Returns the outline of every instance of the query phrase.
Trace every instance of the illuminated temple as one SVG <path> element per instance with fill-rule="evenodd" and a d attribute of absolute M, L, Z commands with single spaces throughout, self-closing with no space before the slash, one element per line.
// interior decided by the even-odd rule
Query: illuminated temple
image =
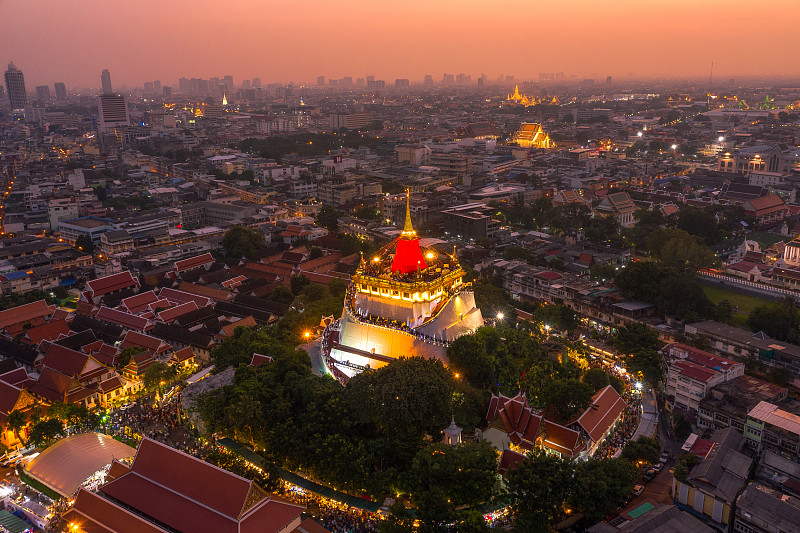
<path fill-rule="evenodd" d="M 368 260 L 364 258 L 353 277 L 345 299 L 342 316 L 323 339 L 323 349 L 329 369 L 340 378 L 340 372 L 350 377 L 367 368 L 378 368 L 399 357 L 414 355 L 439 358 L 446 362 L 446 353 L 449 343 L 459 336 L 470 333 L 484 323 L 480 310 L 476 307 L 472 290 L 463 280 L 464 273 L 455 254 L 442 253 L 432 248 L 423 248 L 413 227 L 407 198 L 406 220 L 402 234 Z"/>
<path fill-rule="evenodd" d="M 525 148 L 553 148 L 555 145 L 539 123 L 522 123 L 519 128 L 512 137 L 512 141 Z"/>

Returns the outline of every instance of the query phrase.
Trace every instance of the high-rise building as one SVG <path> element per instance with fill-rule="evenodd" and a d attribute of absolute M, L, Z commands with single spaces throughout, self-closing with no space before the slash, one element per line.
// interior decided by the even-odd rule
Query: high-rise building
<path fill-rule="evenodd" d="M 104 69 L 101 74 L 102 94 L 113 94 L 113 88 L 112 88 L 110 72 L 106 69 Z"/>
<path fill-rule="evenodd" d="M 36 86 L 36 94 L 38 102 L 43 103 L 49 101 L 51 96 L 50 90 L 48 85 L 43 85 L 41 86 Z"/>
<path fill-rule="evenodd" d="M 155 90 L 156 94 L 160 93 L 162 88 L 162 85 L 160 80 L 156 80 L 153 82 L 154 88 L 154 92 Z"/>
<path fill-rule="evenodd" d="M 233 94 L 234 88 L 234 80 L 232 75 L 225 75 L 222 80 L 224 84 L 226 89 L 226 93 L 225 94 L 229 96 Z"/>
<path fill-rule="evenodd" d="M 8 92 L 8 96 L 12 112 L 16 116 L 24 117 L 28 106 L 27 98 L 27 94 L 25 86 L 23 73 L 11 61 L 5 73 L 5 84 Z"/>
<path fill-rule="evenodd" d="M 254 77 L 252 80 L 252 88 L 259 89 L 257 88 L 261 88 L 261 81 L 259 77 Z"/>
<path fill-rule="evenodd" d="M 55 96 L 57 100 L 66 100 L 67 96 L 65 84 L 62 82 L 56 82 L 54 85 L 55 92 Z"/>
<path fill-rule="evenodd" d="M 426 76 L 425 74 L 423 85 L 429 87 L 434 85 L 434 81 L 432 75 L 428 74 Z"/>
<path fill-rule="evenodd" d="M 396 79 L 395 82 L 395 87 L 398 88 L 408 88 L 410 85 L 410 81 L 407 79 Z"/>
<path fill-rule="evenodd" d="M 356 81 L 356 86 L 361 87 L 363 87 L 365 83 L 365 82 L 364 78 L 357 78 Z"/>
<path fill-rule="evenodd" d="M 242 83 L 242 90 L 245 91 L 249 90 L 251 86 L 251 81 L 249 80 L 244 80 Z"/>
<path fill-rule="evenodd" d="M 162 89 L 163 97 L 168 98 L 172 96 L 172 87 L 170 86 L 163 86 Z"/>
<path fill-rule="evenodd" d="M 191 93 L 191 81 L 187 78 L 183 77 L 179 79 L 179 92 L 183 95 L 187 95 Z"/>
<path fill-rule="evenodd" d="M 148 95 L 152 94 L 154 90 L 154 86 L 152 82 L 145 82 L 143 88 L 143 92 L 147 95 Z"/>
<path fill-rule="evenodd" d="M 325 76 L 318 76 L 317 79 L 317 86 L 324 86 L 325 84 Z"/>
<path fill-rule="evenodd" d="M 103 94 L 98 99 L 99 125 L 99 132 L 107 132 L 122 126 L 129 126 L 130 122 L 126 100 L 124 96 L 111 94 Z"/>

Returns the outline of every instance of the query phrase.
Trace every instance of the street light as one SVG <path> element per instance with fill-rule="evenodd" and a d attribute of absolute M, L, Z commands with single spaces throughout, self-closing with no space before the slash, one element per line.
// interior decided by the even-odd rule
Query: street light
<path fill-rule="evenodd" d="M 671 147 L 672 150 L 676 150 L 677 149 L 677 145 L 675 144 L 674 143 Z"/>
<path fill-rule="evenodd" d="M 640 137 L 644 136 L 643 135 L 643 133 L 644 132 L 641 131 L 637 132 L 637 136 Z"/>
<path fill-rule="evenodd" d="M 719 142 L 723 142 L 725 140 L 724 136 L 719 136 L 718 139 Z"/>
<path fill-rule="evenodd" d="M 643 385 L 642 384 L 641 382 L 637 381 L 635 384 L 635 388 L 638 390 L 642 390 Z"/>
<path fill-rule="evenodd" d="M 310 338 L 310 333 L 311 332 L 307 331 L 305 333 L 304 331 L 304 336 L 306 339 Z"/>
<path fill-rule="evenodd" d="M 500 312 L 498 312 L 496 316 L 498 320 L 503 320 L 504 318 L 504 313 Z"/>

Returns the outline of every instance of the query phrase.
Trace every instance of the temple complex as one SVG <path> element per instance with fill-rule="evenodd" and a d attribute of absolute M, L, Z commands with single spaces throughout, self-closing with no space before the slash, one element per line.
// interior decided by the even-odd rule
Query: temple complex
<path fill-rule="evenodd" d="M 544 131 L 540 123 L 522 123 L 519 128 L 512 137 L 512 141 L 525 148 L 553 148 L 555 145 Z"/>
<path fill-rule="evenodd" d="M 365 369 L 383 366 L 395 358 L 414 355 L 440 358 L 446 362 L 446 352 L 450 342 L 459 336 L 470 333 L 483 324 L 482 312 L 475 306 L 474 295 L 469 285 L 463 281 L 464 272 L 459 263 L 454 250 L 452 254 L 421 246 L 420 240 L 412 225 L 409 202 L 407 197 L 406 222 L 400 236 L 385 246 L 369 259 L 363 258 L 353 278 L 345 299 L 342 317 L 330 326 L 323 337 L 323 350 L 329 370 L 341 379 L 343 374 L 349 377 Z"/>

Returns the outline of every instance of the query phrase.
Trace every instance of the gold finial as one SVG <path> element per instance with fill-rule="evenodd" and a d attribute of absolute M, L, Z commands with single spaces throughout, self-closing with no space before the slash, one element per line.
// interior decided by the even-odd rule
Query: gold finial
<path fill-rule="evenodd" d="M 407 189 L 407 194 L 406 217 L 404 227 L 404 229 L 400 235 L 412 237 L 417 235 L 413 228 L 412 223 L 410 209 L 410 189 Z"/>

